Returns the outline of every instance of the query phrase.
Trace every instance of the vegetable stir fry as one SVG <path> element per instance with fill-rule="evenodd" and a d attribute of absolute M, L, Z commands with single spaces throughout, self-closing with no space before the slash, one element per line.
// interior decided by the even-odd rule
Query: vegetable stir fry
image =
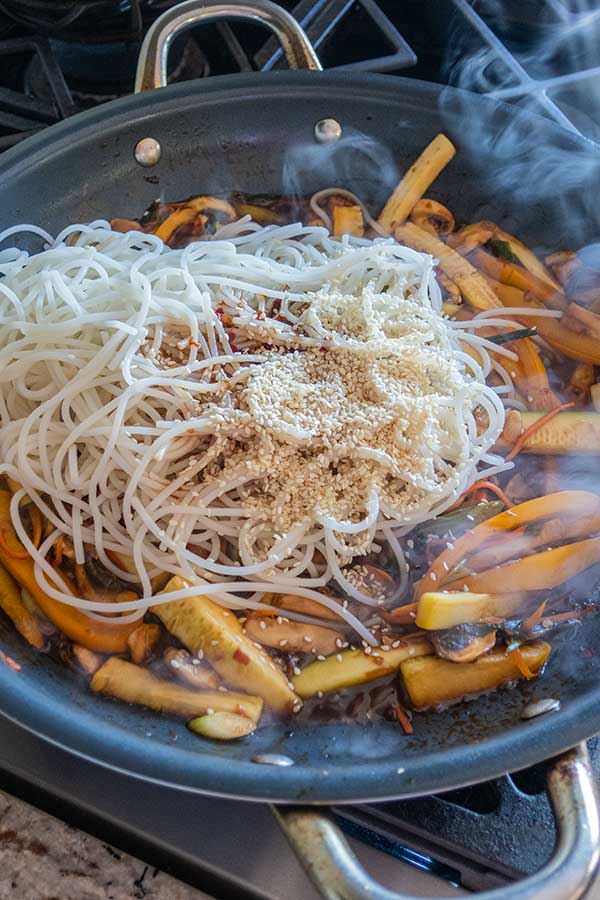
<path fill-rule="evenodd" d="M 22 526 L 33 548 L 43 547 L 55 524 L 10 475 L 3 475 L 0 493 L 0 607 L 26 641 L 41 652 L 49 649 L 87 678 L 92 691 L 183 718 L 194 733 L 213 740 L 243 739 L 271 716 L 295 716 L 335 708 L 340 719 L 364 721 L 380 714 L 408 733 L 418 727 L 418 712 L 540 676 L 560 632 L 596 609 L 591 589 L 600 573 L 600 497 L 572 480 L 571 455 L 597 455 L 600 441 L 600 280 L 572 250 L 560 250 L 543 259 L 493 221 L 459 224 L 450 210 L 425 194 L 456 151 L 445 135 L 438 135 L 410 168 L 381 211 L 371 210 L 349 191 L 331 187 L 307 198 L 260 196 L 196 197 L 173 203 L 157 201 L 138 219 L 113 219 L 113 232 L 155 235 L 172 249 L 217 239 L 223 228 L 240 220 L 276 227 L 295 222 L 327 228 L 332 236 L 393 240 L 433 258 L 446 320 L 459 324 L 465 363 L 482 368 L 485 363 L 469 335 L 477 331 L 495 365 L 483 375 L 504 402 L 505 422 L 495 448 L 508 464 L 472 484 L 441 513 L 389 537 L 397 552 L 382 548 L 350 562 L 343 576 L 374 602 L 365 607 L 333 581 L 320 587 L 324 603 L 305 593 L 258 591 L 250 609 L 225 608 L 180 575 L 156 570 L 151 578 L 154 594 L 177 592 L 178 599 L 153 605 L 140 615 L 90 616 L 83 610 L 62 602 L 41 586 L 32 558 L 10 515 L 16 501 Z M 110 569 L 86 541 L 83 558 L 71 535 L 63 534 L 49 545 L 46 560 L 74 596 L 125 604 L 142 596 L 133 558 L 109 549 Z M 471 427 L 481 434 L 489 424 L 488 408 L 476 408 Z M 352 613 L 373 640 L 364 640 L 349 626 L 347 613 Z M 232 322 L 224 313 L 221 324 L 233 342 Z"/>

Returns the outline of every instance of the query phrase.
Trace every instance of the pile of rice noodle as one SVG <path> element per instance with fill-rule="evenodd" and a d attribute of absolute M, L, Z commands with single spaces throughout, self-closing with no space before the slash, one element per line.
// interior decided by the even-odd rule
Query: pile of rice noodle
<path fill-rule="evenodd" d="M 294 593 L 336 608 L 365 641 L 375 642 L 365 625 L 347 608 L 319 592 L 334 578 L 347 596 L 374 607 L 382 601 L 362 592 L 348 575 L 354 539 L 361 555 L 388 546 L 398 561 L 397 589 L 388 602 L 396 603 L 407 590 L 407 568 L 398 539 L 416 525 L 445 511 L 476 478 L 505 469 L 501 458 L 489 452 L 504 426 L 502 394 L 509 404 L 514 392 L 506 369 L 488 356 L 486 347 L 511 360 L 516 355 L 475 335 L 477 323 L 511 325 L 496 315 L 456 324 L 441 316 L 442 301 L 431 258 L 388 240 L 333 239 L 324 228 L 298 225 L 261 228 L 247 218 L 222 228 L 215 239 L 172 251 L 153 235 L 113 233 L 106 221 L 68 227 L 55 240 L 31 225 L 0 234 L 2 242 L 18 231 L 33 232 L 45 241 L 39 254 L 11 248 L 0 253 L 0 470 L 22 484 L 10 506 L 13 525 L 35 562 L 36 579 L 49 595 L 86 611 L 92 617 L 119 612 L 121 621 L 134 620 L 151 605 L 198 593 L 196 586 L 152 597 L 151 578 L 158 572 L 177 574 L 197 584 L 218 603 L 234 609 L 255 609 L 266 591 Z M 443 446 L 429 446 L 434 486 L 414 492 L 406 508 L 392 508 L 377 491 L 383 475 L 375 477 L 366 504 L 345 522 L 317 510 L 284 533 L 265 536 L 264 516 L 250 501 L 257 474 L 203 483 L 203 470 L 216 460 L 221 440 L 236 426 L 231 391 L 274 354 L 316 348 L 407 354 L 407 343 L 384 326 L 402 314 L 403 302 L 422 320 L 423 343 L 450 367 L 452 388 L 437 402 Z M 82 564 L 89 546 L 107 569 L 139 590 L 141 599 L 111 603 L 76 597 L 46 558 L 61 532 L 71 538 L 76 562 Z M 356 340 L 327 328 L 311 310 L 334 292 L 364 297 L 365 316 L 374 309 L 373 336 Z M 18 504 L 26 492 L 53 527 L 36 550 L 18 515 Z M 376 474 L 395 462 L 372 447 L 338 451 L 369 459 Z M 123 570 L 106 551 L 117 551 L 133 559 L 135 573 Z M 252 327 L 271 329 L 268 347 L 252 340 Z M 476 346 L 482 366 L 461 350 L 458 336 Z M 484 381 L 493 369 L 503 384 L 492 389 Z M 253 544 L 252 534 L 259 530 L 262 552 Z M 336 460 L 336 444 L 327 451 Z"/>

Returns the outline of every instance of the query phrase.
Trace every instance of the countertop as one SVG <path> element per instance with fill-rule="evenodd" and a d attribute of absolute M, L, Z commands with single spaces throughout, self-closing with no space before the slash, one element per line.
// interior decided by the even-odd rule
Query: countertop
<path fill-rule="evenodd" d="M 0 900 L 205 900 L 205 895 L 134 858 L 0 791 Z"/>

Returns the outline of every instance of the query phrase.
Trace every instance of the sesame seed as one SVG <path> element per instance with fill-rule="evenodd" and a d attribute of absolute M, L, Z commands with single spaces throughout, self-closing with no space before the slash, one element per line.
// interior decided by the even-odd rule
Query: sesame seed
<path fill-rule="evenodd" d="M 215 639 L 214 639 L 210 641 L 211 646 L 217 646 L 219 643 L 219 641 Z"/>
<path fill-rule="evenodd" d="M 259 627 L 261 630 L 265 630 L 267 628 L 267 624 L 262 618 L 259 622 Z"/>
<path fill-rule="evenodd" d="M 338 654 L 337 653 L 336 658 L 339 663 L 343 662 L 343 659 L 342 654 Z"/>
<path fill-rule="evenodd" d="M 286 639 L 281 639 L 279 642 L 279 646 L 282 647 L 284 647 L 288 644 L 288 640 Z"/>
<path fill-rule="evenodd" d="M 207 712 L 208 715 L 213 715 L 215 712 L 216 711 L 212 708 L 207 708 L 206 712 Z"/>
<path fill-rule="evenodd" d="M 432 582 L 436 582 L 437 580 L 437 575 L 433 572 L 431 572 L 429 577 Z"/>

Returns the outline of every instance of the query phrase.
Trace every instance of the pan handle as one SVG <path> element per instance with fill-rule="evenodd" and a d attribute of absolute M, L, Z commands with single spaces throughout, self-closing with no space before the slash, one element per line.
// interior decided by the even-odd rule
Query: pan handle
<path fill-rule="evenodd" d="M 280 44 L 291 69 L 321 70 L 322 66 L 305 32 L 296 19 L 280 6 L 269 0 L 227 0 L 223 2 L 212 2 L 208 0 L 186 0 L 164 12 L 153 24 L 148 31 L 141 48 L 136 75 L 135 92 L 139 92 L 165 86 L 167 82 L 167 58 L 171 43 L 177 34 L 190 27 L 219 19 L 234 18 L 248 20 L 265 25 L 274 33 Z"/>
<path fill-rule="evenodd" d="M 582 744 L 551 761 L 547 774 L 547 787 L 556 822 L 558 838 L 553 857 L 540 871 L 513 884 L 477 894 L 477 900 L 577 900 L 584 895 L 596 872 L 600 854 L 600 812 L 586 744 Z M 310 878 L 326 900 L 411 900 L 410 896 L 389 890 L 376 882 L 363 868 L 330 815 L 315 807 L 274 806 L 274 813 Z"/>

